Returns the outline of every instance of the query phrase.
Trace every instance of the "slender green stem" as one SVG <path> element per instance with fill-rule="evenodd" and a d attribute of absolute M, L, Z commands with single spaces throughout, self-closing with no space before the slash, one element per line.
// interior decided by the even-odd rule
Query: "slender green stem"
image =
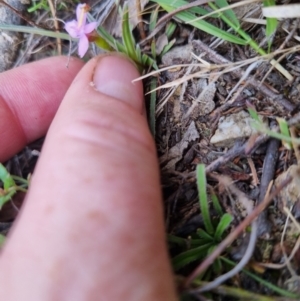
<path fill-rule="evenodd" d="M 157 87 L 157 80 L 154 76 L 151 80 L 150 88 L 152 92 L 151 91 L 150 100 L 150 106 L 149 115 L 150 127 L 152 135 L 155 137 L 155 130 L 156 120 L 155 116 L 156 102 L 156 91 L 152 91 L 155 90 Z"/>
<path fill-rule="evenodd" d="M 239 300 L 243 300 L 256 301 L 274 301 L 278 300 L 282 301 L 281 297 L 277 298 L 277 297 L 264 296 L 264 295 L 257 294 L 251 291 L 247 291 L 243 289 L 239 288 L 222 285 L 212 290 L 213 292 L 224 296 L 236 298 Z M 197 280 L 194 280 L 194 284 L 203 286 L 208 284 L 208 282 L 199 280 L 195 279 Z M 294 299 L 287 299 L 290 300 L 296 300 Z"/>
<path fill-rule="evenodd" d="M 70 37 L 67 33 L 65 33 L 50 31 L 39 28 L 26 26 L 21 26 L 5 24 L 0 24 L 0 29 L 3 30 L 18 32 L 41 35 L 54 38 L 60 38 L 60 39 L 77 41 L 78 39 Z"/>
<path fill-rule="evenodd" d="M 241 271 L 262 285 L 274 291 L 274 292 L 286 297 L 291 298 L 296 298 L 296 300 L 299 300 L 300 296 L 298 295 L 283 289 L 271 283 L 252 273 L 245 269 L 244 269 Z M 236 263 L 222 256 L 218 257 L 224 262 L 232 266 L 235 266 L 236 264 Z"/>
<path fill-rule="evenodd" d="M 211 221 L 208 202 L 206 188 L 207 190 L 206 180 L 205 165 L 203 164 L 199 164 L 196 169 L 197 177 L 197 185 L 199 196 L 199 200 L 201 213 L 202 215 L 205 228 L 208 234 L 212 235 L 214 232 L 214 228 Z"/>

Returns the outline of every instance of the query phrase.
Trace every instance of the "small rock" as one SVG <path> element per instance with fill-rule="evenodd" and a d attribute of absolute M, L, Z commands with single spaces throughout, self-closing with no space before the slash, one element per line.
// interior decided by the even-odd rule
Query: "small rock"
<path fill-rule="evenodd" d="M 162 56 L 162 63 L 167 66 L 171 66 L 177 63 L 187 63 L 192 61 L 192 56 L 193 48 L 191 44 L 187 44 L 187 45 L 175 47 Z"/>
<path fill-rule="evenodd" d="M 5 31 L 0 30 L 0 73 L 11 68 L 17 56 L 19 49 L 21 45 L 22 34 L 17 32 Z M 10 9 L 4 5 L 0 3 L 0 23 L 5 24 L 10 24 L 19 25 L 22 23 L 22 19 L 18 16 Z M 21 13 L 27 8 L 23 3 L 25 1 L 15 0 L 7 0 L 6 2 L 10 5 L 16 9 Z"/>
<path fill-rule="evenodd" d="M 240 112 L 226 116 L 220 118 L 217 131 L 216 129 L 215 135 L 211 139 L 211 143 L 218 147 L 225 147 L 229 148 L 232 147 L 237 139 L 245 138 L 250 136 L 258 132 L 255 128 L 252 127 L 253 120 L 249 114 L 244 111 L 240 111 Z"/>
<path fill-rule="evenodd" d="M 274 183 L 275 187 L 277 187 L 290 176 L 292 176 L 292 181 L 282 189 L 281 190 L 276 197 L 277 203 L 278 208 L 282 211 L 283 211 L 283 207 L 287 207 L 289 209 L 295 205 L 300 199 L 300 183 L 299 170 L 298 172 L 299 167 L 296 165 L 291 165 L 288 169 L 288 170 L 280 174 L 276 179 Z M 298 209 L 297 205 L 294 209 Z M 299 213 L 296 214 L 299 215 Z"/>

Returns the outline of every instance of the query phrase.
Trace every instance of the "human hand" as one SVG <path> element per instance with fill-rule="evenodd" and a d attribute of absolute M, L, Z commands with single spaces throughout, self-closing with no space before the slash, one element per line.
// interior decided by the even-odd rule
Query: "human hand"
<path fill-rule="evenodd" d="M 148 129 L 144 111 L 142 82 L 130 83 L 139 76 L 134 66 L 123 57 L 114 55 L 91 59 L 83 68 L 81 60 L 71 59 L 69 70 L 65 68 L 65 57 L 51 58 L 26 65 L 20 68 L 0 74 L 0 133 L 1 141 L 0 160 L 5 160 L 18 151 L 27 143 L 45 134 L 51 123 L 43 149 L 34 173 L 24 207 L 1 254 L 0 263 L 0 300 L 12 301 L 83 300 L 144 300 L 176 300 L 175 292 L 165 244 L 162 207 L 157 158 L 154 144 Z M 62 97 L 64 101 L 56 112 Z"/>

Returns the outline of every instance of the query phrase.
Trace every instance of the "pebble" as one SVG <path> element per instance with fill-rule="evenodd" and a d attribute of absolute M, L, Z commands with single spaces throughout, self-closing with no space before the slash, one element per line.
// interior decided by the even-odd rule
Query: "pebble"
<path fill-rule="evenodd" d="M 2 72 L 12 68 L 18 54 L 19 49 L 22 44 L 22 34 L 17 32 L 8 31 L 4 31 L 0 30 L 0 72 Z M 10 9 L 6 6 L 0 3 L 0 24 L 8 24 L 21 25 L 23 20 L 18 16 Z M 25 12 L 27 2 L 22 1 L 18 0 L 5 0 L 9 5 L 13 7 L 21 13 Z"/>
<path fill-rule="evenodd" d="M 238 139 L 246 138 L 258 132 L 252 125 L 253 121 L 252 117 L 248 113 L 244 111 L 240 111 L 240 112 L 221 117 L 218 124 L 218 127 L 215 133 L 211 138 L 210 142 L 217 147 L 221 147 L 228 148 L 232 147 Z"/>

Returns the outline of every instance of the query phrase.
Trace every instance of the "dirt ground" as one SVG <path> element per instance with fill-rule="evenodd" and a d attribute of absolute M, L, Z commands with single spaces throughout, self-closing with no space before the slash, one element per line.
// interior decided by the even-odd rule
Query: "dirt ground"
<path fill-rule="evenodd" d="M 299 96 L 300 88 L 299 19 L 280 20 L 272 40 L 271 51 L 282 50 L 275 58 L 288 73 L 292 81 L 270 65 L 270 59 L 263 59 L 248 45 L 244 46 L 226 42 L 173 18 L 176 29 L 169 40 L 175 39 L 174 45 L 169 52 L 157 58 L 158 67 L 166 69 L 144 79 L 145 92 L 151 91 L 151 80 L 155 77 L 157 84 L 155 111 L 155 139 L 161 167 L 161 177 L 164 200 L 166 226 L 171 256 L 176 263 L 179 255 L 199 247 L 199 229 L 205 229 L 205 222 L 199 207 L 196 172 L 197 164 L 205 164 L 210 215 L 214 223 L 220 220 L 220 214 L 212 204 L 215 196 L 224 211 L 234 217 L 223 238 L 232 233 L 234 239 L 221 251 L 222 267 L 208 266 L 187 291 L 182 289 L 182 285 L 204 259 L 195 255 L 196 260 L 189 259 L 175 271 L 183 300 L 300 300 L 300 278 L 299 225 L 300 211 L 299 200 L 300 192 L 298 163 L 300 158 L 297 144 L 287 145 L 254 127 L 248 108 L 255 110 L 262 120 L 260 126 L 278 132 L 278 117 L 287 120 L 292 137 L 299 137 Z M 63 42 L 59 47 L 56 40 L 40 36 L 13 33 L 14 49 L 0 61 L 1 71 L 45 57 L 57 54 L 60 50 L 67 55 L 69 51 L 68 42 Z M 249 19 L 262 20 L 261 3 L 255 2 L 240 7 L 235 10 L 243 29 L 264 49 L 268 48 L 264 25 L 242 20 Z M 40 139 L 27 147 L 5 164 L 10 173 L 27 178 L 34 168 L 44 139 Z M 28 20 L 43 27 L 56 30 L 51 11 L 41 9 L 31 13 L 26 12 L 29 3 L 25 2 L 16 7 L 19 13 L 11 12 L 6 21 L 25 24 Z M 254 248 L 244 268 L 246 272 L 238 272 L 220 287 L 205 295 L 196 292 L 199 286 L 224 274 L 246 256 L 251 244 Z M 0 211 L 0 233 L 7 233 L 22 203 L 24 195 L 19 194 Z M 102 19 L 106 23 L 115 16 L 115 12 L 106 5 L 107 11 L 102 11 L 101 1 L 90 1 L 93 16 L 110 16 Z M 63 7 L 56 11 L 56 18 L 66 20 L 74 19 L 74 3 L 65 0 L 68 8 Z M 136 27 L 134 31 L 137 43 L 141 41 L 144 34 L 149 35 L 148 22 Z M 154 3 L 145 1 L 146 12 L 141 18 L 149 21 L 149 13 L 155 9 Z M 207 18 L 208 22 L 220 28 L 227 28 L 220 18 Z M 140 47 L 144 53 L 151 54 L 151 40 Z M 155 37 L 156 41 L 165 45 L 163 28 Z M 241 223 L 252 213 L 255 218 L 241 227 Z M 92 46 L 87 57 L 96 55 L 99 51 Z M 149 93 L 146 97 L 148 109 L 151 102 Z M 76 52 L 76 45 L 72 45 L 71 52 Z M 259 204 L 263 210 L 254 212 Z M 229 288 L 237 288 L 237 292 L 231 292 Z M 294 1 L 276 1 L 281 4 Z M 144 70 L 145 75 L 154 70 Z M 240 226 L 241 232 L 233 234 Z M 251 277 L 247 271 L 260 278 Z M 7 52 L 0 47 L 2 55 Z M 166 14 L 161 11 L 158 18 Z M 12 6 L 16 1 L 8 1 Z M 249 297 L 245 292 L 253 292 Z M 256 234 L 252 238 L 255 226 Z"/>

